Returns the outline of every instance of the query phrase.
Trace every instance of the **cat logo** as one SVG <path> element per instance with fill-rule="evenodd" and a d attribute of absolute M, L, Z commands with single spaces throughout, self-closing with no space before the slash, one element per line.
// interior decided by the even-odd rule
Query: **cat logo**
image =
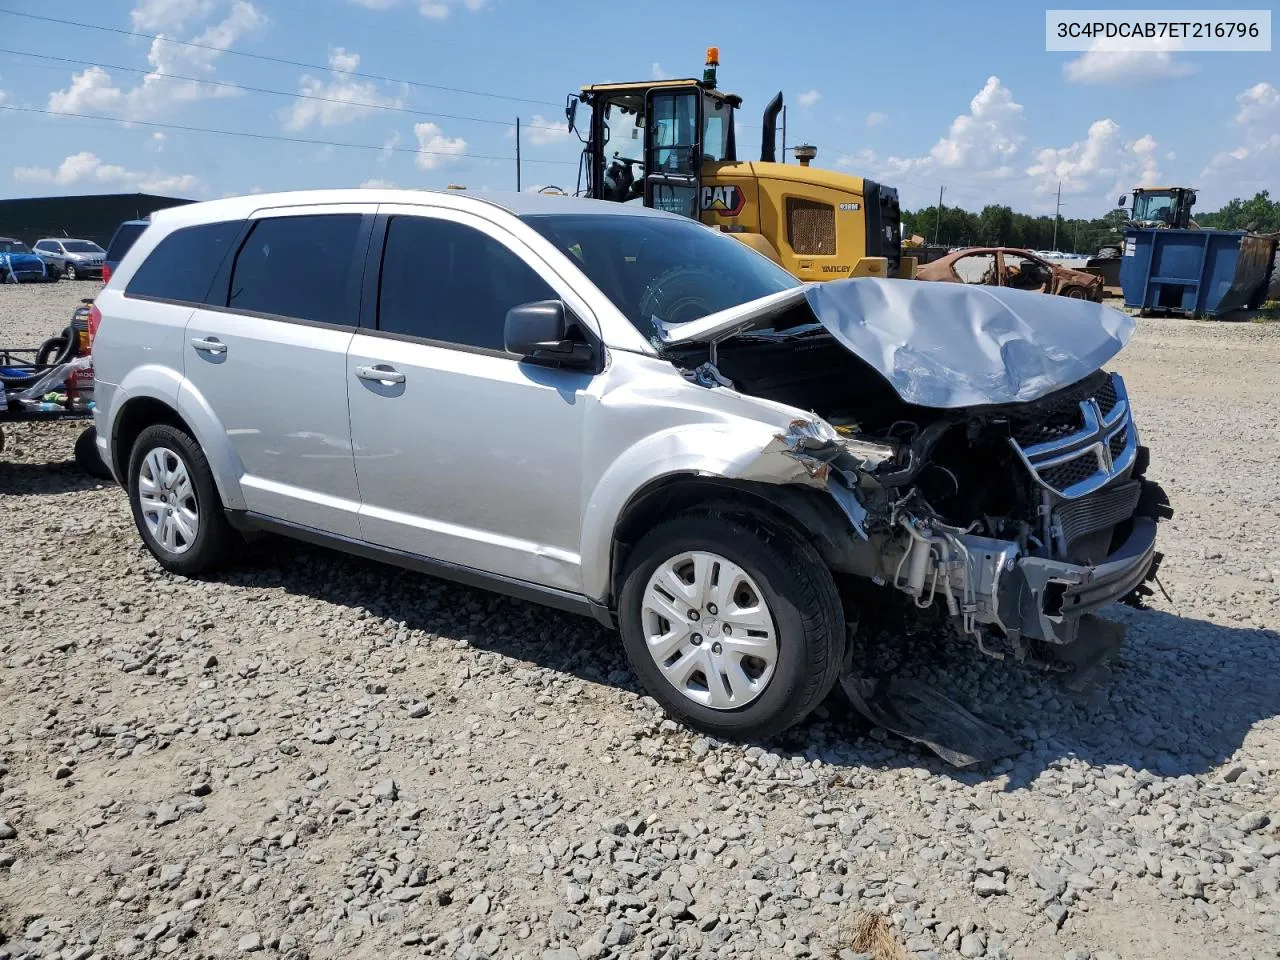
<path fill-rule="evenodd" d="M 745 195 L 737 186 L 728 185 L 726 186 L 703 186 L 701 192 L 701 210 L 706 211 L 713 211 L 721 217 L 734 217 L 740 213 L 745 203 Z"/>

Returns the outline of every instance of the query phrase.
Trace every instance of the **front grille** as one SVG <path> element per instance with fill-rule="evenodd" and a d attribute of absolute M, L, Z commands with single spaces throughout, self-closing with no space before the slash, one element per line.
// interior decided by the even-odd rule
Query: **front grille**
<path fill-rule="evenodd" d="M 1084 481 L 1099 471 L 1099 465 L 1096 459 L 1087 456 L 1074 459 L 1060 465 L 1043 468 L 1040 472 L 1041 479 L 1050 486 L 1058 490 L 1064 490 Z"/>
<path fill-rule="evenodd" d="M 1142 486 L 1136 479 L 1113 484 L 1094 494 L 1075 500 L 1065 501 L 1054 511 L 1054 519 L 1064 544 L 1068 548 L 1075 542 L 1088 535 L 1112 528 L 1132 516 L 1137 505 Z"/>
<path fill-rule="evenodd" d="M 1137 438 L 1123 381 L 1118 375 L 1099 373 L 1039 403 L 1029 405 L 1010 419 L 1011 444 L 1038 482 L 1060 496 L 1070 500 L 1088 496 L 1128 473 L 1137 457 Z"/>
<path fill-rule="evenodd" d="M 836 251 L 834 206 L 798 198 L 786 198 L 787 234 L 788 243 L 794 252 L 801 255 L 834 255 Z"/>

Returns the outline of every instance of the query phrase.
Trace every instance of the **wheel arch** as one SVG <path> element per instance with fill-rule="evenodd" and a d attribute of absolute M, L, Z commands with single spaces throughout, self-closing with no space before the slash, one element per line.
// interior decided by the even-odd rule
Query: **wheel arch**
<path fill-rule="evenodd" d="M 123 383 L 116 393 L 120 405 L 110 413 L 111 432 L 108 444 L 114 473 L 126 487 L 128 461 L 134 442 L 143 429 L 155 423 L 167 423 L 188 433 L 202 449 L 212 472 L 215 486 L 225 508 L 234 510 L 246 508 L 239 480 L 242 470 L 227 437 L 226 431 L 205 400 L 184 381 L 178 382 L 172 371 L 162 371 L 159 383 L 142 368 L 132 382 Z"/>
<path fill-rule="evenodd" d="M 609 558 L 607 606 L 615 610 L 632 549 L 643 534 L 665 519 L 702 507 L 734 508 L 764 522 L 782 525 L 814 546 L 828 567 L 837 572 L 868 573 L 874 565 L 875 547 L 857 535 L 833 498 L 822 490 L 797 484 L 782 485 L 682 472 L 658 477 L 638 489 L 622 509 L 614 526 Z"/>

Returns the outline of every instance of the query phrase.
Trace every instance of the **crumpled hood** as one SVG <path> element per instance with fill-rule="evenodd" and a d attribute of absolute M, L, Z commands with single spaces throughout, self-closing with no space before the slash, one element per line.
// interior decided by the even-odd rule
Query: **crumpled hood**
<path fill-rule="evenodd" d="M 883 376 L 905 402 L 935 408 L 956 408 L 1032 401 L 1077 381 L 1103 366 L 1127 344 L 1136 322 L 1126 314 L 1096 303 L 1006 288 L 877 278 L 854 278 L 792 288 L 685 324 L 658 326 L 665 345 L 717 341 L 751 329 L 767 326 L 780 314 L 806 299 L 816 318 L 838 341 Z"/>

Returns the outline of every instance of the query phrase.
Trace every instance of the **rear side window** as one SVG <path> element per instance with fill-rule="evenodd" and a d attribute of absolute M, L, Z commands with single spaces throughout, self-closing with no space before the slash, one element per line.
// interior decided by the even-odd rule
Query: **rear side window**
<path fill-rule="evenodd" d="M 356 249 L 362 221 L 361 214 L 323 214 L 259 220 L 238 254 L 232 273 L 228 306 L 236 310 L 338 325 L 354 325 L 353 277 L 358 277 L 364 263 Z"/>
<path fill-rule="evenodd" d="M 510 308 L 526 302 L 555 298 L 556 292 L 529 266 L 506 247 L 477 229 L 451 221 L 422 217 L 395 217 L 390 220 L 384 253 L 379 298 L 379 330 L 465 346 L 503 351 L 506 314 Z"/>
<path fill-rule="evenodd" d="M 120 262 L 137 239 L 147 227 L 147 223 L 131 223 L 127 222 L 120 225 L 113 236 L 108 249 L 106 259 L 116 263 Z"/>
<path fill-rule="evenodd" d="M 166 236 L 147 257 L 130 280 L 124 294 L 128 296 L 196 303 L 206 302 L 212 281 L 227 252 L 243 225 L 243 221 L 230 221 L 182 228 Z"/>

